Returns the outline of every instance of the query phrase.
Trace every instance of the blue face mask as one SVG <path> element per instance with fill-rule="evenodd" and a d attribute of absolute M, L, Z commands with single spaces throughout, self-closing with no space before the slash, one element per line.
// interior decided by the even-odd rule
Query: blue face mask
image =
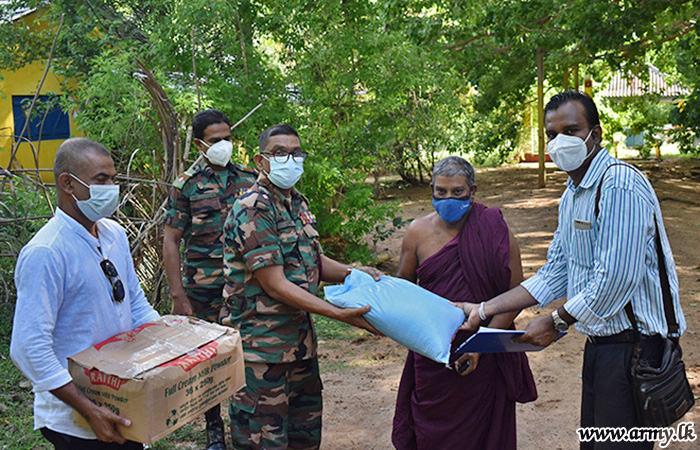
<path fill-rule="evenodd" d="M 471 195 L 463 198 L 449 198 L 439 199 L 433 196 L 433 206 L 442 219 L 447 222 L 457 222 L 464 217 L 465 214 L 469 211 L 471 204 Z"/>

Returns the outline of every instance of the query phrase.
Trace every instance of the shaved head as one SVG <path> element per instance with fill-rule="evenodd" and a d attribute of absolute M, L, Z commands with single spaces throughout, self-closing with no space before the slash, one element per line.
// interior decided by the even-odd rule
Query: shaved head
<path fill-rule="evenodd" d="M 54 175 L 57 181 L 61 173 L 81 173 L 88 160 L 87 155 L 90 154 L 102 155 L 111 158 L 110 152 L 104 146 L 99 143 L 89 139 L 88 138 L 71 138 L 64 141 L 59 147 L 56 153 L 54 164 Z"/>

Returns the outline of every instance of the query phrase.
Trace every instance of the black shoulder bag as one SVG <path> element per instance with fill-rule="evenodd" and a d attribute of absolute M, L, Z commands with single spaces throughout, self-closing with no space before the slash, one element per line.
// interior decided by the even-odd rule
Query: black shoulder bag
<path fill-rule="evenodd" d="M 679 339 L 679 326 L 675 315 L 658 224 L 654 212 L 655 232 L 655 242 L 658 259 L 660 283 L 663 297 L 665 318 L 668 326 L 668 337 L 663 339 L 664 348 L 660 367 L 653 367 L 645 360 L 641 358 L 641 350 L 639 344 L 639 332 L 630 301 L 625 307 L 625 312 L 633 327 L 637 340 L 631 363 L 631 377 L 637 415 L 642 425 L 646 427 L 667 427 L 683 417 L 694 404 L 694 395 L 687 379 Z M 599 183 L 596 195 L 595 213 L 596 219 L 599 212 L 599 202 L 604 172 Z M 634 167 L 627 164 L 616 163 L 609 166 L 605 171 L 614 165 L 624 165 L 639 171 Z"/>

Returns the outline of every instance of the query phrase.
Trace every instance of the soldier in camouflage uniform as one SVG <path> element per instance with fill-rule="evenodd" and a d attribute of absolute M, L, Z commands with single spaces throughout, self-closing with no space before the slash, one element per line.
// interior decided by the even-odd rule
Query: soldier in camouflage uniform
<path fill-rule="evenodd" d="M 275 125 L 260 135 L 260 154 L 255 156 L 255 163 L 261 172 L 256 183 L 236 200 L 224 227 L 224 272 L 226 280 L 221 322 L 239 329 L 243 342 L 247 386 L 234 395 L 230 408 L 232 438 L 236 449 L 318 449 L 321 441 L 322 389 L 316 352 L 317 342 L 310 313 L 321 314 L 375 332 L 362 316 L 369 310 L 369 306 L 356 309 L 340 309 L 316 297 L 319 281 L 342 282 L 349 272 L 350 266 L 334 261 L 323 254 L 316 228 L 316 219 L 309 210 L 307 199 L 292 187 L 301 175 L 306 154 L 302 150 L 297 132 L 289 125 Z M 378 279 L 381 272 L 373 268 L 360 268 Z"/>
<path fill-rule="evenodd" d="M 174 183 L 169 195 L 166 208 L 164 246 L 164 261 L 172 294 L 174 314 L 191 315 L 213 322 L 217 321 L 222 302 L 223 279 L 223 226 L 229 211 L 235 199 L 255 182 L 256 174 L 253 169 L 230 162 L 232 146 L 231 141 L 230 121 L 226 115 L 217 110 L 204 110 L 193 117 L 193 131 L 195 143 L 204 156 L 204 161 L 180 176 Z M 207 450 L 225 450 L 224 429 L 218 405 L 206 413 Z M 180 244 L 184 237 L 184 262 L 181 275 Z"/>

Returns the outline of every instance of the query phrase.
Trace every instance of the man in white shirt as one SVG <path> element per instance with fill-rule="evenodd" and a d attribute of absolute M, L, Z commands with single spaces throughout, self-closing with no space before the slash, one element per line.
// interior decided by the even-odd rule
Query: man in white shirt
<path fill-rule="evenodd" d="M 143 449 L 142 444 L 126 441 L 117 429 L 117 425 L 130 426 L 131 421 L 91 402 L 74 384 L 67 369 L 68 357 L 106 339 L 157 318 L 158 314 L 147 301 L 137 278 L 124 229 L 108 218 L 118 206 L 119 187 L 115 183 L 116 172 L 109 151 L 100 144 L 85 138 L 73 138 L 65 141 L 58 149 L 54 164 L 58 203 L 56 214 L 21 251 L 15 271 L 17 301 L 13 325 L 10 353 L 14 362 L 31 381 L 35 392 L 34 411 L 35 426 L 58 450 L 103 449 Z M 71 409 L 78 411 L 89 423 L 90 429 L 74 425 Z"/>

